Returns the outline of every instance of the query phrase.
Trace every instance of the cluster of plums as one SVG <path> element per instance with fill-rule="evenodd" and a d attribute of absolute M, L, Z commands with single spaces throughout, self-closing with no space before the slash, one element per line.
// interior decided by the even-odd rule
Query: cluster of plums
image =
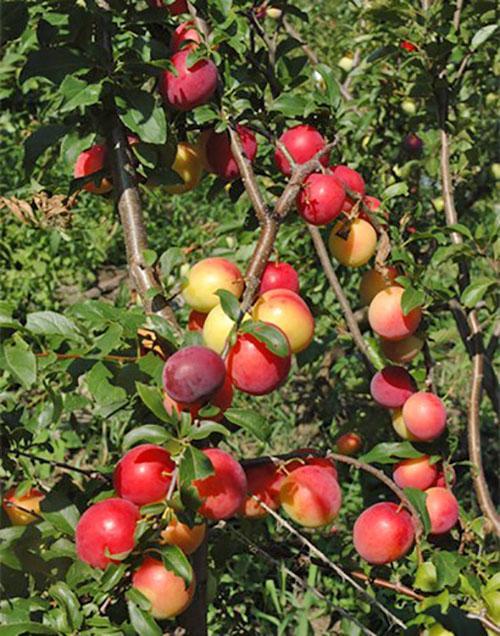
<path fill-rule="evenodd" d="M 244 469 L 232 456 L 217 447 L 203 450 L 213 467 L 213 475 L 192 482 L 201 502 L 198 514 L 208 520 L 223 520 L 239 515 L 250 519 L 265 516 L 266 512 L 255 496 L 275 511 L 280 505 L 294 521 L 306 527 L 317 528 L 330 524 L 338 513 L 342 498 L 335 467 L 330 460 L 309 455 L 276 465 L 270 461 Z M 84 512 L 76 526 L 76 550 L 79 558 L 93 567 L 104 569 L 108 564 L 123 559 L 134 550 L 136 526 L 141 517 L 140 507 L 165 500 L 169 490 L 175 465 L 168 451 L 154 444 L 143 444 L 129 451 L 117 464 L 113 477 L 113 483 L 117 496 L 95 503 Z M 154 557 L 154 545 L 132 576 L 132 585 L 144 594 L 151 603 L 151 611 L 154 617 L 161 619 L 174 617 L 186 609 L 193 597 L 195 581 L 187 588 L 183 579 L 163 566 L 162 561 Z M 167 518 L 166 527 L 160 530 L 159 543 L 175 545 L 189 555 L 199 547 L 205 535 L 206 527 L 202 522 L 191 527 L 180 522 L 172 512 Z"/>

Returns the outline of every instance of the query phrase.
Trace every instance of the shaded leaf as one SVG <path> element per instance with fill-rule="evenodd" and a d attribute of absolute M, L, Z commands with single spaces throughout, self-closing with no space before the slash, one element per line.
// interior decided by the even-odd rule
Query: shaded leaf
<path fill-rule="evenodd" d="M 123 439 L 123 449 L 126 450 L 134 446 L 140 442 L 145 442 L 157 444 L 161 444 L 170 439 L 170 435 L 164 427 L 157 425 L 143 425 L 128 432 Z"/>
<path fill-rule="evenodd" d="M 382 443 L 378 444 L 367 453 L 363 455 L 359 458 L 362 462 L 370 464 L 372 463 L 391 464 L 396 462 L 401 459 L 422 457 L 422 453 L 414 448 L 410 442 L 406 441 L 407 442 Z"/>
<path fill-rule="evenodd" d="M 180 480 L 182 484 L 189 484 L 194 480 L 202 479 L 214 473 L 213 467 L 208 457 L 201 451 L 193 446 L 186 447 L 186 448 L 180 464 L 179 471 Z"/>
<path fill-rule="evenodd" d="M 180 549 L 180 548 L 174 545 L 166 545 L 160 548 L 161 556 L 163 563 L 167 569 L 173 572 L 184 580 L 187 588 L 192 583 L 193 573 L 192 567 L 187 557 Z"/>
<path fill-rule="evenodd" d="M 262 441 L 266 441 L 270 434 L 270 427 L 266 419 L 260 415 L 249 410 L 238 408 L 228 408 L 224 414 L 226 419 L 246 430 Z"/>
<path fill-rule="evenodd" d="M 250 321 L 250 320 L 241 324 L 240 331 L 243 333 L 249 333 L 259 341 L 264 343 L 269 351 L 280 357 L 285 357 L 290 355 L 290 346 L 287 338 L 283 333 L 283 332 L 272 325 L 259 321 Z"/>
<path fill-rule="evenodd" d="M 170 418 L 166 412 L 163 402 L 163 397 L 161 392 L 158 388 L 149 386 L 139 382 L 136 382 L 137 391 L 142 401 L 155 415 L 159 419 L 165 422 L 169 422 Z"/>

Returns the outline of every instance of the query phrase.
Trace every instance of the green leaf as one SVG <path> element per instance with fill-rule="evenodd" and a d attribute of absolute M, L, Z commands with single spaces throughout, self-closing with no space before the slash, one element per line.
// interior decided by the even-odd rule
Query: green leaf
<path fill-rule="evenodd" d="M 269 109 L 272 111 L 276 111 L 286 117 L 303 116 L 304 112 L 307 108 L 308 104 L 307 99 L 297 94 L 288 94 L 284 93 L 272 102 Z"/>
<path fill-rule="evenodd" d="M 331 68 L 325 64 L 319 64 L 314 67 L 320 74 L 326 86 L 326 91 L 331 108 L 335 109 L 339 106 L 341 99 L 340 87 L 338 82 L 335 77 L 335 75 Z"/>
<path fill-rule="evenodd" d="M 46 504 L 45 501 L 42 505 L 42 517 L 60 532 L 73 536 L 79 517 L 79 512 L 77 508 L 74 504 L 69 504 L 62 508 L 53 511 L 43 510 Z"/>
<path fill-rule="evenodd" d="M 19 338 L 13 345 L 6 345 L 4 348 L 5 359 L 8 369 L 26 389 L 30 388 L 36 381 L 37 374 L 36 357 L 26 343 Z"/>
<path fill-rule="evenodd" d="M 66 613 L 69 624 L 73 630 L 77 631 L 81 626 L 83 622 L 83 616 L 80 610 L 80 604 L 76 596 L 66 583 L 62 581 L 58 581 L 49 588 L 48 592 L 58 603 Z"/>
<path fill-rule="evenodd" d="M 220 299 L 222 308 L 224 312 L 233 322 L 237 321 L 240 314 L 240 307 L 237 298 L 230 292 L 226 290 L 221 289 L 215 292 Z"/>
<path fill-rule="evenodd" d="M 401 307 L 404 315 L 406 316 L 414 309 L 422 306 L 425 300 L 425 295 L 421 290 L 417 290 L 412 287 L 409 287 L 405 289 L 403 294 L 401 298 Z"/>
<path fill-rule="evenodd" d="M 54 336 L 60 336 L 71 339 L 79 339 L 80 337 L 75 323 L 61 314 L 51 311 L 40 311 L 31 313 L 27 315 L 26 329 L 37 335 Z"/>
<path fill-rule="evenodd" d="M 404 488 L 403 490 L 408 499 L 412 504 L 415 508 L 419 515 L 422 522 L 425 535 L 429 532 L 431 528 L 430 520 L 426 505 L 426 500 L 427 496 L 425 492 L 415 488 Z"/>
<path fill-rule="evenodd" d="M 126 450 L 134 446 L 140 442 L 145 442 L 157 444 L 161 444 L 169 440 L 171 436 L 166 429 L 158 425 L 143 425 L 128 432 L 124 437 L 122 445 L 124 450 Z"/>
<path fill-rule="evenodd" d="M 127 602 L 128 611 L 131 623 L 136 633 L 142 636 L 161 636 L 163 632 L 159 627 L 154 619 L 148 611 L 142 609 L 132 601 Z"/>
<path fill-rule="evenodd" d="M 410 442 L 406 441 L 407 442 L 398 442 L 382 443 L 378 444 L 367 453 L 363 455 L 359 458 L 362 462 L 370 464 L 372 463 L 391 464 L 403 459 L 421 457 L 422 453 L 414 448 Z"/>
<path fill-rule="evenodd" d="M 89 63 L 84 56 L 66 47 L 60 46 L 55 47 L 43 48 L 30 52 L 28 55 L 27 61 L 21 72 L 19 80 L 21 84 L 31 77 L 44 77 L 57 84 L 63 81 L 66 76 L 89 68 Z"/>
<path fill-rule="evenodd" d="M 167 569 L 173 572 L 184 580 L 187 588 L 191 584 L 193 576 L 193 572 L 191 564 L 185 554 L 181 551 L 179 547 L 172 545 L 167 545 L 160 548 L 160 552 L 163 563 Z"/>
<path fill-rule="evenodd" d="M 213 474 L 214 472 L 213 467 L 208 457 L 201 451 L 193 446 L 186 446 L 186 448 L 181 461 L 179 469 L 180 482 L 183 484 L 189 484 L 194 480 L 203 479 Z"/>
<path fill-rule="evenodd" d="M 426 592 L 437 592 L 440 588 L 437 579 L 436 567 L 432 562 L 426 561 L 419 566 L 416 573 L 414 584 L 416 588 Z"/>
<path fill-rule="evenodd" d="M 163 402 L 163 397 L 161 391 L 156 387 L 151 387 L 140 382 L 136 382 L 137 391 L 142 401 L 155 415 L 159 419 L 165 422 L 170 422 L 170 418 L 166 412 Z"/>
<path fill-rule="evenodd" d="M 161 273 L 164 278 L 168 277 L 174 268 L 175 267 L 184 261 L 184 255 L 179 247 L 171 247 L 164 252 L 160 257 L 159 261 Z"/>
<path fill-rule="evenodd" d="M 496 280 L 490 278 L 482 277 L 471 282 L 464 290 L 461 296 L 461 301 L 464 306 L 468 308 L 472 308 L 476 306 L 479 301 L 483 298 L 487 291 L 491 286 L 496 284 Z"/>
<path fill-rule="evenodd" d="M 249 333 L 258 340 L 264 343 L 271 352 L 280 357 L 285 357 L 290 355 L 290 346 L 287 338 L 283 333 L 283 332 L 272 325 L 259 321 L 248 321 L 243 323 L 240 329 L 241 333 Z"/>
<path fill-rule="evenodd" d="M 136 89 L 131 89 L 121 96 L 117 96 L 116 101 L 119 108 L 119 116 L 125 126 L 129 129 L 137 134 L 144 143 L 165 144 L 167 137 L 167 126 L 165 114 L 163 110 L 157 103 L 154 97 L 148 92 Z"/>
<path fill-rule="evenodd" d="M 0 627 L 0 636 L 20 636 L 25 634 L 29 636 L 32 634 L 58 634 L 58 631 L 48 626 L 35 622 L 23 621 L 25 622 L 8 623 Z"/>
<path fill-rule="evenodd" d="M 444 550 L 436 551 L 432 556 L 431 559 L 436 569 L 437 579 L 438 585 L 440 589 L 444 587 L 452 587 L 458 582 L 461 569 L 466 565 L 466 559 L 455 552 L 448 552 Z"/>
<path fill-rule="evenodd" d="M 491 24 L 481 28 L 480 30 L 476 32 L 472 39 L 470 47 L 472 52 L 475 50 L 488 39 L 491 37 L 497 28 L 497 24 Z"/>
<path fill-rule="evenodd" d="M 201 420 L 198 425 L 193 425 L 189 434 L 189 438 L 193 440 L 199 440 L 207 438 L 210 435 L 214 433 L 218 433 L 226 436 L 230 434 L 229 430 L 221 424 L 208 420 Z"/>
<path fill-rule="evenodd" d="M 24 157 L 23 166 L 27 175 L 30 175 L 34 168 L 37 160 L 48 148 L 56 144 L 69 130 L 67 126 L 59 124 L 50 124 L 40 127 L 28 137 L 24 143 Z"/>
<path fill-rule="evenodd" d="M 408 188 L 407 184 L 403 182 L 399 182 L 391 185 L 386 188 L 383 192 L 382 197 L 384 201 L 400 196 L 406 196 L 408 193 Z"/>
<path fill-rule="evenodd" d="M 266 419 L 260 415 L 249 410 L 238 408 L 228 408 L 224 414 L 226 419 L 235 424 L 248 431 L 258 439 L 262 441 L 266 441 L 270 434 L 270 427 Z"/>
<path fill-rule="evenodd" d="M 68 75 L 62 83 L 59 89 L 65 100 L 61 108 L 61 112 L 67 112 L 73 110 L 78 107 L 83 107 L 92 105 L 100 102 L 102 87 L 102 83 L 94 84 L 90 84 L 73 76 Z"/>
<path fill-rule="evenodd" d="M 463 224 L 457 223 L 446 227 L 446 230 L 450 232 L 455 232 L 459 233 L 468 238 L 473 241 L 473 237 L 471 232 L 469 228 Z"/>
<path fill-rule="evenodd" d="M 127 563 L 109 563 L 104 572 L 100 581 L 100 592 L 108 592 L 112 590 L 122 579 L 129 567 Z"/>

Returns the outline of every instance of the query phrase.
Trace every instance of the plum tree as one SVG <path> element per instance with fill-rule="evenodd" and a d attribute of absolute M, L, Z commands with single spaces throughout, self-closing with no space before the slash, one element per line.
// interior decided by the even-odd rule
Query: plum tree
<path fill-rule="evenodd" d="M 110 498 L 92 505 L 83 514 L 77 524 L 75 533 L 76 551 L 79 559 L 96 568 L 105 569 L 108 564 L 114 562 L 113 555 L 121 559 L 134 548 L 136 524 L 140 517 L 139 510 L 136 505 L 129 501 L 119 498 Z"/>
<path fill-rule="evenodd" d="M 422 391 L 413 394 L 405 403 L 402 410 L 403 419 L 406 426 L 412 435 L 420 441 L 431 441 L 436 439 L 442 434 L 446 427 L 446 409 L 439 397 L 431 393 Z"/>
<path fill-rule="evenodd" d="M 383 338 L 390 341 L 398 341 L 414 334 L 420 323 L 422 315 L 421 309 L 418 306 L 405 315 L 401 306 L 401 301 L 404 291 L 402 287 L 396 286 L 392 286 L 379 292 L 370 303 L 368 317 L 370 325 L 374 332 Z"/>
<path fill-rule="evenodd" d="M 142 563 L 132 576 L 132 586 L 143 594 L 151 602 L 151 613 L 153 617 L 160 619 L 167 619 L 175 617 L 184 611 L 190 604 L 194 595 L 195 583 L 194 578 L 189 587 L 186 587 L 185 581 L 179 576 L 164 566 L 162 562 L 151 557 L 146 557 Z"/>
<path fill-rule="evenodd" d="M 266 516 L 267 512 L 251 495 L 257 496 L 268 506 L 274 510 L 278 510 L 280 503 L 280 488 L 285 476 L 281 470 L 271 462 L 263 464 L 245 467 L 245 472 L 247 480 L 248 495 L 245 500 L 240 511 L 243 516 L 249 518 L 258 518 Z"/>
<path fill-rule="evenodd" d="M 206 533 L 206 524 L 203 523 L 190 526 L 179 521 L 174 514 L 166 527 L 160 534 L 162 544 L 174 545 L 178 547 L 187 555 L 194 553 L 204 540 Z"/>
<path fill-rule="evenodd" d="M 201 178 L 203 169 L 201 156 L 197 147 L 186 142 L 180 142 L 177 147 L 175 159 L 171 169 L 178 174 L 184 183 L 165 186 L 165 190 L 172 194 L 179 194 L 187 192 L 194 189 L 198 185 Z"/>
<path fill-rule="evenodd" d="M 309 223 L 316 225 L 325 225 L 332 221 L 341 213 L 345 200 L 345 193 L 344 189 L 337 179 L 332 174 L 319 174 L 313 173 L 306 178 L 296 200 L 297 208 L 300 215 Z"/>
<path fill-rule="evenodd" d="M 400 488 L 416 488 L 420 490 L 426 490 L 435 484 L 438 477 L 438 473 L 437 464 L 431 463 L 429 455 L 424 455 L 420 457 L 407 459 L 400 462 L 396 465 L 393 471 L 393 479 Z"/>
<path fill-rule="evenodd" d="M 217 133 L 214 129 L 206 140 L 206 156 L 210 171 L 216 174 L 227 182 L 236 179 L 240 173 L 238 166 L 231 149 L 230 135 L 226 132 Z M 239 137 L 244 154 L 251 163 L 257 155 L 258 146 L 255 134 L 248 128 L 242 125 L 237 125 L 236 130 Z"/>
<path fill-rule="evenodd" d="M 353 533 L 354 546 L 359 555 L 370 564 L 383 565 L 402 558 L 410 549 L 414 541 L 414 528 L 411 516 L 408 512 L 393 502 L 382 502 L 373 505 L 363 511 L 354 524 Z"/>
<path fill-rule="evenodd" d="M 182 50 L 177 52 L 170 58 L 170 62 L 175 71 L 167 70 L 161 72 L 159 89 L 166 104 L 175 110 L 188 111 L 200 105 L 208 102 L 214 94 L 217 86 L 218 74 L 217 67 L 210 59 L 200 59 L 189 67 L 188 62 L 189 50 Z"/>
<path fill-rule="evenodd" d="M 378 404 L 387 408 L 395 409 L 403 406 L 406 401 L 417 389 L 416 383 L 410 374 L 403 367 L 395 366 L 388 366 L 377 372 L 372 378 L 370 385 L 370 391 L 373 398 Z"/>
<path fill-rule="evenodd" d="M 313 339 L 314 333 L 314 319 L 306 303 L 299 295 L 288 289 L 272 289 L 260 296 L 254 306 L 252 313 L 255 320 L 259 320 L 273 325 L 281 329 L 288 339 L 292 353 L 297 353 L 307 348 Z"/>
<path fill-rule="evenodd" d="M 227 519 L 235 515 L 242 505 L 246 497 L 247 491 L 247 482 L 245 472 L 239 463 L 226 452 L 217 448 L 210 448 L 202 451 L 210 460 L 215 474 L 192 482 L 195 487 L 202 502 L 199 513 L 206 518 L 217 520 Z"/>
<path fill-rule="evenodd" d="M 36 521 L 41 509 L 40 505 L 45 497 L 44 493 L 35 488 L 31 488 L 25 493 L 16 497 L 16 487 L 12 487 L 3 494 L 2 501 L 2 506 L 9 518 L 12 524 L 16 526 L 23 526 L 28 525 Z"/>
<path fill-rule="evenodd" d="M 342 264 L 349 267 L 359 267 L 367 263 L 375 253 L 377 244 L 377 235 L 375 230 L 370 223 L 358 217 L 352 221 L 346 220 L 338 222 L 333 228 L 329 236 L 328 242 L 331 254 Z"/>
<path fill-rule="evenodd" d="M 224 258 L 213 257 L 199 261 L 191 267 L 186 277 L 182 292 L 183 297 L 190 307 L 199 312 L 207 313 L 221 301 L 215 292 L 219 290 L 229 291 L 239 299 L 244 287 L 243 277 L 238 267 L 230 261 Z"/>
<path fill-rule="evenodd" d="M 431 524 L 431 532 L 437 535 L 444 534 L 450 531 L 457 521 L 459 516 L 459 507 L 456 499 L 449 489 L 438 487 L 431 487 L 425 491 L 426 495 L 426 506 L 429 516 Z"/>
<path fill-rule="evenodd" d="M 330 471 L 321 466 L 313 465 L 306 465 L 293 470 L 282 482 L 280 490 L 280 499 L 281 505 L 288 515 L 297 523 L 305 527 L 316 528 L 329 525 L 339 512 L 342 500 L 342 494 L 337 481 Z"/>
<path fill-rule="evenodd" d="M 287 378 L 291 364 L 291 356 L 278 356 L 269 349 L 267 345 L 250 334 L 246 333 L 239 335 L 235 344 L 230 350 L 227 359 L 227 371 L 230 376 L 235 387 L 244 392 L 253 395 L 265 395 L 277 389 Z"/>
<path fill-rule="evenodd" d="M 269 261 L 267 264 L 262 276 L 259 291 L 259 296 L 272 289 L 288 289 L 298 294 L 300 290 L 300 285 L 297 271 L 289 264 L 283 261 L 275 262 Z"/>
<path fill-rule="evenodd" d="M 279 139 L 279 143 L 274 155 L 275 162 L 279 170 L 286 176 L 290 176 L 291 172 L 291 167 L 288 159 L 285 154 L 279 146 L 281 144 L 285 147 L 292 159 L 298 164 L 302 164 L 313 158 L 318 152 L 324 148 L 326 144 L 325 140 L 318 130 L 311 126 L 306 124 L 301 124 L 290 129 L 284 132 Z M 328 165 L 329 159 L 327 153 L 319 160 L 324 166 Z"/>
<path fill-rule="evenodd" d="M 383 271 L 379 271 L 376 269 L 371 269 L 364 272 L 361 278 L 359 291 L 361 300 L 364 305 L 369 305 L 375 296 L 381 291 L 395 285 L 395 280 L 399 274 L 397 268 L 388 265 Z"/>
<path fill-rule="evenodd" d="M 175 465 L 168 451 L 159 446 L 152 444 L 143 444 L 127 452 L 118 463 L 113 474 L 113 485 L 118 496 L 140 506 L 164 499 L 168 491 Z"/>
<path fill-rule="evenodd" d="M 175 401 L 187 404 L 191 404 L 208 399 L 223 385 L 226 373 L 224 362 L 220 356 L 207 347 L 194 345 L 189 347 L 184 347 L 167 359 L 163 371 L 163 384 L 165 392 Z"/>

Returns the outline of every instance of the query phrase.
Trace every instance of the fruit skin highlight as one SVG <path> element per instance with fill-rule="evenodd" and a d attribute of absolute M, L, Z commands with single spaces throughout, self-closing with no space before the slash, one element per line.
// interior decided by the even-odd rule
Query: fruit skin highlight
<path fill-rule="evenodd" d="M 368 320 L 373 331 L 386 340 L 394 341 L 398 341 L 412 335 L 417 329 L 420 323 L 422 316 L 422 310 L 418 307 L 414 308 L 406 315 L 404 315 L 401 306 L 401 301 L 404 291 L 403 287 L 395 286 L 391 286 L 377 294 L 370 304 L 368 314 Z"/>
<path fill-rule="evenodd" d="M 379 565 L 386 564 L 401 558 L 410 550 L 414 540 L 414 525 L 410 514 L 395 503 L 389 502 L 382 502 L 371 506 L 362 512 L 354 524 L 353 535 L 353 544 L 359 555 L 369 563 Z"/>
<path fill-rule="evenodd" d="M 96 568 L 105 569 L 108 564 L 114 562 L 112 555 L 116 555 L 121 557 L 125 554 L 131 552 L 135 544 L 135 529 L 140 516 L 139 510 L 135 504 L 124 499 L 116 498 L 110 498 L 92 505 L 83 513 L 77 524 L 75 534 L 76 552 L 79 559 Z"/>
<path fill-rule="evenodd" d="M 329 470 L 320 466 L 306 465 L 291 472 L 282 483 L 280 490 L 281 505 L 288 515 L 297 523 L 305 527 L 316 528 L 329 525 L 337 515 L 341 505 L 342 499 L 341 491 L 337 481 Z"/>
<path fill-rule="evenodd" d="M 193 481 L 193 485 L 198 491 L 198 495 L 203 502 L 198 512 L 204 517 L 215 520 L 227 519 L 235 515 L 242 505 L 246 497 L 247 491 L 247 482 L 245 472 L 239 463 L 226 452 L 217 448 L 209 448 L 202 451 L 208 458 L 212 464 L 215 473 L 205 478 Z"/>
<path fill-rule="evenodd" d="M 356 218 L 352 222 L 348 221 L 341 221 L 336 224 L 330 234 L 328 243 L 331 254 L 343 265 L 349 267 L 359 267 L 367 263 L 375 253 L 377 244 L 377 235 L 375 230 L 370 223 L 360 218 Z"/>
<path fill-rule="evenodd" d="M 194 576 L 188 589 L 183 579 L 164 567 L 163 562 L 147 556 L 141 565 L 132 576 L 132 587 L 140 591 L 151 603 L 151 613 L 154 618 L 162 620 L 175 617 L 187 609 L 193 598 L 195 587 Z"/>

